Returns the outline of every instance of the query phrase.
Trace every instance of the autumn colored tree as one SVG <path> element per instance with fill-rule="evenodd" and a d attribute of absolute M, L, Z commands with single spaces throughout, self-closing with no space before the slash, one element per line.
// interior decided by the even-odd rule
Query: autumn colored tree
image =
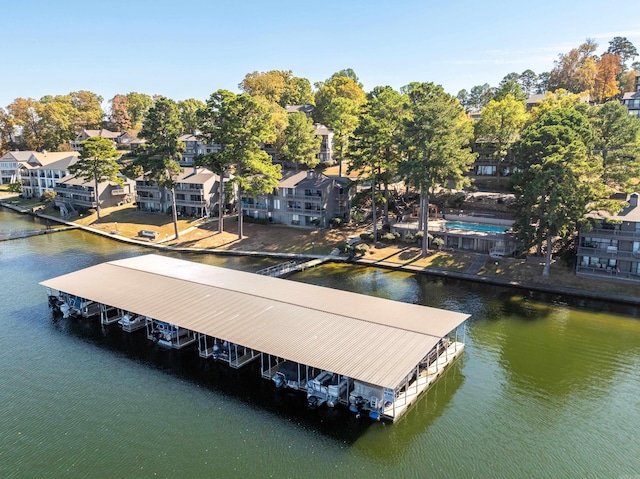
<path fill-rule="evenodd" d="M 132 128 L 132 121 L 129 112 L 129 101 L 127 95 L 117 94 L 110 100 L 111 108 L 109 122 L 110 128 L 116 131 L 124 132 Z"/>
<path fill-rule="evenodd" d="M 11 116 L 4 108 L 0 107 L 0 156 L 4 155 L 4 154 L 14 146 L 14 129 L 15 127 L 13 119 Z"/>
<path fill-rule="evenodd" d="M 366 100 L 366 95 L 359 83 L 355 74 L 352 69 L 347 69 L 345 75 L 340 75 L 339 72 L 333 75 L 324 82 L 319 82 L 315 84 L 316 88 L 315 101 L 316 106 L 313 113 L 314 120 L 318 123 L 331 127 L 325 112 L 331 103 L 336 98 L 342 98 L 348 100 L 356 111 Z"/>
<path fill-rule="evenodd" d="M 71 104 L 76 111 L 76 115 L 73 121 L 77 132 L 83 129 L 98 129 L 102 127 L 102 123 L 104 116 L 104 112 L 102 109 L 102 97 L 90 91 L 82 90 L 68 94 L 71 98 Z"/>
<path fill-rule="evenodd" d="M 119 177 L 120 169 L 120 165 L 115 161 L 119 155 L 115 148 L 112 140 L 102 137 L 91 137 L 82 142 L 83 149 L 80 155 L 80 159 L 74 164 L 70 166 L 69 171 L 76 176 L 85 180 L 94 182 L 94 190 L 96 205 L 97 219 L 101 220 L 101 213 L 99 191 L 99 183 L 109 181 L 122 185 L 124 181 Z"/>
<path fill-rule="evenodd" d="M 491 100 L 489 103 L 482 111 L 480 119 L 475 124 L 475 133 L 476 143 L 486 146 L 494 150 L 496 158 L 499 162 L 503 161 L 512 145 L 518 138 L 524 126 L 527 119 L 525 104 L 521 101 L 514 98 L 512 94 L 508 93 L 502 100 Z"/>
<path fill-rule="evenodd" d="M 70 94 L 52 97 L 43 97 L 40 101 L 42 105 L 42 149 L 50 151 L 67 151 L 71 150 L 70 140 L 75 138 L 78 131 L 78 127 L 74 121 L 78 118 L 78 111 L 74 108 Z"/>
<path fill-rule="evenodd" d="M 553 70 L 550 73 L 548 89 L 552 91 L 559 89 L 563 89 L 573 93 L 589 92 L 593 89 L 597 72 L 595 52 L 597 45 L 592 39 L 587 39 L 583 44 L 567 53 L 559 55 L 559 59 L 555 61 Z"/>
<path fill-rule="evenodd" d="M 600 103 L 613 98 L 620 93 L 618 77 L 623 72 L 620 63 L 620 57 L 616 54 L 606 53 L 600 57 L 596 63 L 596 74 L 593 87 L 591 91 L 591 97 L 595 102 Z"/>
<path fill-rule="evenodd" d="M 266 72 L 255 72 L 247 74 L 243 80 L 238 86 L 240 90 L 254 97 L 260 97 L 284 107 L 288 105 L 307 104 L 313 104 L 314 100 L 310 82 L 306 78 L 294 77 L 292 70 L 273 70 Z"/>
<path fill-rule="evenodd" d="M 7 106 L 7 111 L 12 118 L 15 125 L 21 128 L 21 148 L 28 150 L 41 150 L 44 144 L 44 140 L 43 136 L 44 130 L 44 124 L 43 114 L 44 106 L 38 101 L 31 98 L 17 98 L 12 103 Z"/>

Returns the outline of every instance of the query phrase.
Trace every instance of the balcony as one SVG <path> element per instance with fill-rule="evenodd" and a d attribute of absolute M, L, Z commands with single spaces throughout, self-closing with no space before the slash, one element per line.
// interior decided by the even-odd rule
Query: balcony
<path fill-rule="evenodd" d="M 291 200 L 302 201 L 311 202 L 309 201 L 321 203 L 322 201 L 322 196 L 320 195 L 301 195 L 295 194 L 297 195 L 291 195 L 281 196 L 277 197 L 286 200 Z"/>
<path fill-rule="evenodd" d="M 631 239 L 640 239 L 640 231 L 622 231 L 618 229 L 607 229 L 601 228 L 599 229 L 593 229 L 588 232 L 581 232 L 581 236 L 586 237 L 603 238 L 620 239 L 618 240 Z"/>
<path fill-rule="evenodd" d="M 576 275 L 583 277 L 590 277 L 595 278 L 627 283 L 640 284 L 640 275 L 630 272 L 618 272 L 616 268 L 599 268 L 592 266 L 579 265 L 576 270 Z"/>
<path fill-rule="evenodd" d="M 111 190 L 111 195 L 114 196 L 122 196 L 127 194 L 127 192 L 122 188 L 115 188 Z"/>
<path fill-rule="evenodd" d="M 625 260 L 640 260 L 640 251 L 635 252 L 627 250 L 620 250 L 615 247 L 610 246 L 608 247 L 596 247 L 580 246 L 577 252 L 579 256 L 587 256 L 610 259 Z"/>
<path fill-rule="evenodd" d="M 136 191 L 141 192 L 149 192 L 156 193 L 160 191 L 160 187 L 156 185 L 142 185 L 136 184 Z"/>
<path fill-rule="evenodd" d="M 183 206 L 200 207 L 207 206 L 208 202 L 204 200 L 195 201 L 189 200 L 184 200 L 176 199 L 176 206 Z"/>

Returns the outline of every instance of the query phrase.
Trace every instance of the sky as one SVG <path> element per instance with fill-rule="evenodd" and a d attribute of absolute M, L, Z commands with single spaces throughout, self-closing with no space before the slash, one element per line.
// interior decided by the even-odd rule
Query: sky
<path fill-rule="evenodd" d="M 597 53 L 602 54 L 615 36 L 627 37 L 640 51 L 640 18 L 627 0 L 539 0 L 535 2 L 444 0 L 326 0 L 319 2 L 288 0 L 257 1 L 141 0 L 94 2 L 71 0 L 0 0 L 0 15 L 3 33 L 0 61 L 0 106 L 6 107 L 16 98 L 36 98 L 90 89 L 107 100 L 119 93 L 137 92 L 162 95 L 177 100 L 194 98 L 205 101 L 211 93 L 222 88 L 236 92 L 245 74 L 255 71 L 292 70 L 295 76 L 306 77 L 313 83 L 324 80 L 340 69 L 353 68 L 367 92 L 377 85 L 388 85 L 397 89 L 413 81 L 441 84 L 450 94 L 486 83 L 495 87 L 506 74 L 530 69 L 537 73 L 551 70 L 560 53 L 565 53 L 592 37 L 599 45 Z"/>

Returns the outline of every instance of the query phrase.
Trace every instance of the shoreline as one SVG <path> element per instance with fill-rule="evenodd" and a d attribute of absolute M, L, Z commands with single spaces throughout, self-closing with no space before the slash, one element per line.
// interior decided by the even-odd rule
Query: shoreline
<path fill-rule="evenodd" d="M 457 271 L 447 270 L 430 266 L 425 267 L 417 266 L 361 257 L 349 257 L 333 255 L 319 255 L 303 253 L 283 253 L 263 251 L 233 250 L 213 248 L 204 248 L 173 246 L 125 237 L 73 222 L 32 211 L 0 201 L 0 205 L 17 213 L 31 215 L 111 239 L 122 243 L 154 249 L 194 254 L 213 254 L 223 256 L 244 256 L 290 260 L 294 259 L 303 260 L 322 259 L 327 262 L 344 263 L 365 267 L 374 267 L 383 269 L 443 277 L 495 285 L 555 294 L 635 305 L 640 305 L 640 297 L 623 294 L 606 293 L 562 286 L 545 284 L 533 281 L 523 281 L 497 276 L 489 276 Z"/>

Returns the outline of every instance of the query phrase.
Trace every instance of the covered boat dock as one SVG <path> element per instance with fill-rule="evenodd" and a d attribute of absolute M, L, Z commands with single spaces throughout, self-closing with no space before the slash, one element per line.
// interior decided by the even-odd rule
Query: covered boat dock
<path fill-rule="evenodd" d="M 101 264 L 42 282 L 43 286 L 56 291 L 59 296 L 71 295 L 147 318 L 147 332 L 151 340 L 160 325 L 165 345 L 174 347 L 196 342 L 201 356 L 215 358 L 237 368 L 260 357 L 262 377 L 272 379 L 284 362 L 295 363 L 299 376 L 303 370 L 305 379 L 316 374 L 335 377 L 337 396 L 335 403 L 349 404 L 353 412 L 364 412 L 376 418 L 396 420 L 452 361 L 461 354 L 464 346 L 457 333 L 469 316 L 465 314 L 373 297 L 156 255 L 145 255 Z M 312 389 L 307 389 L 309 396 L 315 394 Z"/>

